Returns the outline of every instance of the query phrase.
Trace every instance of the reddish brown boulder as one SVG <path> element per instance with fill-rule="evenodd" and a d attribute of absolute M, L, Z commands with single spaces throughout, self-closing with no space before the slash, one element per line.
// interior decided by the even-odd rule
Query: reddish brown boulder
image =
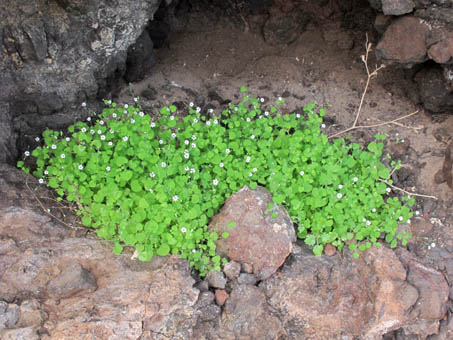
<path fill-rule="evenodd" d="M 266 213 L 269 204 L 273 204 L 271 194 L 267 189 L 260 187 L 254 190 L 245 186 L 227 199 L 219 214 L 213 217 L 209 227 L 213 231 L 218 233 L 229 232 L 229 237 L 225 239 L 221 238 L 217 241 L 217 252 L 231 260 L 242 263 L 248 263 L 253 265 L 253 272 L 257 278 L 261 280 L 270 277 L 280 267 L 291 252 L 296 237 L 292 221 L 284 208 L 276 205 L 271 211 Z M 228 225 L 232 222 L 236 223 L 232 229 Z M 277 215 L 272 218 L 273 212 Z"/>
<path fill-rule="evenodd" d="M 226 300 L 228 299 L 229 295 L 226 291 L 222 289 L 219 289 L 215 291 L 215 298 L 216 302 L 219 306 L 223 306 Z"/>
<path fill-rule="evenodd" d="M 429 30 L 429 26 L 424 22 L 416 17 L 406 16 L 397 19 L 390 24 L 386 30 L 382 38 L 376 48 L 376 56 L 389 64 L 401 64 L 409 67 L 417 63 L 424 62 L 427 58 L 426 34 Z"/>

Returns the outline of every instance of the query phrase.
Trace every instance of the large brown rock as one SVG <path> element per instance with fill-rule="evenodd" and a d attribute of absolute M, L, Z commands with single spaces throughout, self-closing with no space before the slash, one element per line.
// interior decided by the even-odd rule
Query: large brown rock
<path fill-rule="evenodd" d="M 394 330 L 404 328 L 407 333 L 413 336 L 420 336 L 424 339 L 429 334 L 434 334 L 438 331 L 431 323 L 438 323 L 446 304 L 448 293 L 445 280 L 439 280 L 437 276 L 428 278 L 423 284 L 424 287 L 429 282 L 440 288 L 439 292 L 431 293 L 424 290 L 420 281 L 410 279 L 402 262 L 391 249 L 383 247 L 371 249 L 358 260 L 353 260 L 348 257 L 343 261 L 337 257 L 316 257 L 310 254 L 293 255 L 293 260 L 271 278 L 261 283 L 260 287 L 264 290 L 269 304 L 279 317 L 288 334 L 303 334 L 305 338 L 322 339 L 341 339 L 340 335 L 370 340 L 381 339 L 383 335 Z M 418 309 L 419 302 L 427 299 L 433 299 L 435 313 L 424 314 L 413 311 Z M 406 254 L 408 263 L 414 260 Z M 424 267 L 423 274 L 428 274 Z M 413 264 L 417 269 L 421 266 Z"/>
<path fill-rule="evenodd" d="M 260 280 L 268 278 L 280 267 L 291 252 L 296 238 L 292 221 L 284 208 L 273 203 L 271 193 L 266 189 L 258 186 L 254 191 L 245 186 L 227 199 L 219 214 L 213 217 L 209 226 L 211 230 L 219 233 L 228 232 L 230 236 L 226 239 L 220 238 L 217 242 L 217 252 L 233 261 L 241 263 L 247 263 L 253 265 L 253 272 Z M 269 204 L 275 204 L 273 211 L 265 213 Z M 231 222 L 235 222 L 235 227 L 229 229 L 228 225 Z M 274 212 L 278 215 L 274 218 L 271 216 Z"/>
<path fill-rule="evenodd" d="M 382 38 L 376 48 L 376 56 L 389 64 L 398 64 L 409 68 L 415 64 L 424 62 L 427 58 L 427 51 L 426 36 L 429 30 L 429 25 L 420 19 L 410 16 L 406 16 L 397 19 L 388 26 Z"/>

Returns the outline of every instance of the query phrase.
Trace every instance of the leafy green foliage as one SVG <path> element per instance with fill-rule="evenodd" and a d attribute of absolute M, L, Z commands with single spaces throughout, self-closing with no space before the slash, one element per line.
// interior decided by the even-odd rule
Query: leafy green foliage
<path fill-rule="evenodd" d="M 388 196 L 389 189 L 382 179 L 391 184 L 390 171 L 380 160 L 385 136 L 377 134 L 376 141 L 365 147 L 339 139 L 329 142 L 321 127 L 324 110 L 314 113 L 315 104 L 305 107 L 301 113 L 281 114 L 277 107 L 284 100 L 279 97 L 276 107 L 261 109 L 261 99 L 245 96 L 238 105 L 232 104 L 217 117 L 211 111 L 205 116 L 192 103 L 187 116 L 176 115 L 177 108 L 173 105 L 162 108 L 156 121 L 133 106 L 118 107 L 115 103 L 106 102 L 107 106 L 95 121 L 79 122 L 69 127 L 67 134 L 49 130 L 43 132 L 43 145 L 33 150 L 37 168 L 33 174 L 68 200 L 77 202 L 83 225 L 94 229 L 100 237 L 114 241 L 114 253 L 121 253 L 124 246 L 136 247 L 140 260 L 147 261 L 154 255 L 179 254 L 203 275 L 213 268 L 218 270 L 224 261 L 215 252 L 215 242 L 219 237 L 226 238 L 228 233 L 217 234 L 206 229 L 209 219 L 219 210 L 226 198 L 246 184 L 253 189 L 258 185 L 266 186 L 272 193 L 275 203 L 284 205 L 298 228 L 298 236 L 311 246 L 316 255 L 321 255 L 326 244 L 330 243 L 341 249 L 346 243 L 357 257 L 359 252 L 378 244 L 382 237 L 394 247 L 399 238 L 404 244 L 410 235 L 396 235 L 397 223 L 408 220 L 413 214 L 398 198 Z M 406 198 L 408 205 L 413 204 L 413 199 Z M 25 170 L 23 161 L 17 165 Z"/>

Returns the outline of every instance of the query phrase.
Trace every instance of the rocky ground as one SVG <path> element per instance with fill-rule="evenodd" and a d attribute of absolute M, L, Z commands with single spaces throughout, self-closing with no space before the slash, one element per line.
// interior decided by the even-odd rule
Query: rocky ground
<path fill-rule="evenodd" d="M 394 175 L 395 185 L 405 190 L 432 197 L 417 197 L 411 229 L 414 236 L 406 248 L 391 250 L 386 247 L 371 250 L 356 260 L 347 251 L 333 256 L 314 257 L 309 249 L 289 235 L 276 245 L 270 236 L 268 249 L 256 249 L 256 256 L 267 260 L 257 270 L 240 256 L 226 266 L 223 273 L 213 274 L 201 281 L 188 267 L 186 262 L 176 257 L 155 258 L 148 264 L 132 259 L 132 249 L 119 256 L 112 254 L 110 244 L 98 239 L 77 224 L 77 219 L 70 207 L 58 204 L 47 189 L 39 186 L 35 180 L 6 165 L 0 165 L 0 334 L 3 339 L 349 339 L 451 339 L 453 335 L 453 192 L 438 171 L 452 166 L 446 160 L 447 146 L 452 145 L 453 116 L 446 114 L 433 115 L 413 103 L 414 85 L 403 70 L 388 67 L 379 71 L 369 87 L 360 115 L 359 125 L 377 125 L 419 110 L 415 115 L 395 123 L 351 131 L 352 139 L 364 144 L 372 140 L 376 133 L 387 133 L 386 150 L 402 162 L 402 169 Z M 369 25 L 349 24 L 335 15 L 335 8 L 316 14 L 318 19 L 288 30 L 282 35 L 274 35 L 272 26 L 260 31 L 264 18 L 258 14 L 224 16 L 215 11 L 202 11 L 194 7 L 184 20 L 173 23 L 185 27 L 184 31 L 171 33 L 168 40 L 156 51 L 156 63 L 142 81 L 123 86 L 114 99 L 128 103 L 137 95 L 148 114 L 167 102 L 175 102 L 182 110 L 190 101 L 203 108 L 212 107 L 218 111 L 230 101 L 237 101 L 240 86 L 247 86 L 250 93 L 272 99 L 282 96 L 286 100 L 284 111 L 293 111 L 315 101 L 327 109 L 325 133 L 331 135 L 352 126 L 367 78 L 361 56 L 365 54 L 365 35 Z M 217 219 L 228 211 L 228 205 L 240 206 L 240 194 L 232 197 Z M 265 253 L 274 246 L 283 252 L 273 258 Z M 368 64 L 373 71 L 377 62 L 371 52 Z M 249 194 L 266 200 L 266 194 L 257 192 Z M 282 25 L 276 19 L 268 25 Z M 271 227 L 264 224 L 259 227 L 267 231 Z M 370 30 L 369 39 L 374 44 L 374 37 Z M 282 221 L 286 229 L 290 223 Z M 247 241 L 240 246 L 247 249 Z M 276 270 L 288 256 L 282 267 Z"/>

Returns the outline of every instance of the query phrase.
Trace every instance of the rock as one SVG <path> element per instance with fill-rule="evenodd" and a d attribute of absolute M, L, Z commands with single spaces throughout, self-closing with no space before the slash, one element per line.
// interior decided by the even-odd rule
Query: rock
<path fill-rule="evenodd" d="M 414 9 L 415 5 L 413 1 L 411 0 L 381 0 L 382 4 L 382 10 L 385 16 L 386 15 L 393 15 L 397 16 L 409 13 Z"/>
<path fill-rule="evenodd" d="M 440 64 L 445 64 L 449 62 L 453 56 L 453 34 L 451 31 L 447 37 L 436 43 L 430 46 L 428 53 L 429 58 Z"/>
<path fill-rule="evenodd" d="M 129 82 L 137 82 L 144 79 L 145 77 L 151 70 L 156 63 L 156 57 L 153 48 L 153 44 L 147 30 L 144 30 L 140 36 L 139 36 L 134 44 L 130 46 L 127 53 L 126 68 L 125 79 Z"/>
<path fill-rule="evenodd" d="M 252 190 L 245 186 L 226 200 L 225 204 L 219 213 L 212 218 L 209 229 L 220 234 L 225 231 L 229 233 L 229 238 L 216 240 L 218 254 L 236 262 L 252 264 L 255 276 L 260 280 L 270 277 L 283 263 L 292 250 L 292 244 L 296 239 L 294 228 L 291 219 L 283 207 L 275 205 L 273 212 L 265 213 L 269 204 L 273 203 L 270 192 L 262 187 Z M 230 222 L 235 222 L 235 228 L 227 227 Z M 278 213 L 276 217 L 271 217 L 274 212 Z"/>
<path fill-rule="evenodd" d="M 440 112 L 450 111 L 453 107 L 453 93 L 446 87 L 442 68 L 439 66 L 433 66 L 429 67 L 422 68 L 415 76 L 414 79 L 418 86 L 418 90 L 420 98 L 425 108 L 430 111 L 439 113 Z"/>
<path fill-rule="evenodd" d="M 229 297 L 229 295 L 225 290 L 221 289 L 217 289 L 215 292 L 215 298 L 217 305 L 222 306 L 223 306 L 225 302 Z"/>
<path fill-rule="evenodd" d="M 223 274 L 217 271 L 213 270 L 208 274 L 206 278 L 208 282 L 210 287 L 224 289 L 226 284 L 226 280 Z"/>
<path fill-rule="evenodd" d="M 377 14 L 375 19 L 374 26 L 376 30 L 379 34 L 383 34 L 390 23 L 391 23 L 392 19 L 391 17 L 380 14 Z"/>
<path fill-rule="evenodd" d="M 209 290 L 209 283 L 205 280 L 204 280 L 200 282 L 196 285 L 196 288 L 203 292 Z"/>
<path fill-rule="evenodd" d="M 413 260 L 404 261 L 404 265 L 391 249 L 383 247 L 370 249 L 354 262 L 348 254 L 344 260 L 334 257 L 317 257 L 307 253 L 293 256 L 291 261 L 270 278 L 260 284 L 272 309 L 285 326 L 286 334 L 299 334 L 303 328 L 304 338 L 329 339 L 336 339 L 339 333 L 350 338 L 373 339 L 381 339 L 383 335 L 400 328 L 404 328 L 408 334 L 424 336 L 421 328 L 426 326 L 428 334 L 432 329 L 433 317 L 439 315 L 434 313 L 420 318 L 418 310 L 414 314 L 413 310 L 418 308 L 418 301 L 426 297 L 424 289 L 419 290 L 421 282 L 417 280 L 406 281 L 405 265 Z M 443 289 L 443 283 L 433 278 L 434 287 Z"/>
<path fill-rule="evenodd" d="M 34 299 L 30 299 L 32 300 L 27 300 L 22 302 L 20 306 L 20 311 L 19 315 L 20 315 L 17 325 L 20 327 L 27 327 L 32 326 L 38 328 L 47 318 L 47 314 L 44 312 L 42 307 L 38 300 Z"/>
<path fill-rule="evenodd" d="M 6 302 L 0 301 L 0 332 L 2 329 L 9 328 L 13 328 L 17 323 L 19 319 L 19 308 L 20 307 L 15 304 L 7 304 Z"/>
<path fill-rule="evenodd" d="M 334 256 L 336 252 L 336 247 L 330 244 L 327 244 L 324 248 L 324 254 L 327 256 Z"/>
<path fill-rule="evenodd" d="M 97 288 L 96 281 L 92 274 L 82 266 L 79 264 L 73 264 L 65 269 L 61 274 L 49 282 L 47 288 L 50 295 L 56 299 L 68 298 L 83 292 L 94 292 Z"/>
<path fill-rule="evenodd" d="M 127 50 L 138 38 L 160 4 L 160 0 L 142 0 L 131 2 L 126 0 L 110 1 L 106 0 L 62 1 L 34 0 L 36 1 L 0 1 L 0 104 L 0 162 L 16 162 L 17 156 L 16 141 L 27 135 L 36 136 L 46 128 L 60 129 L 72 123 L 78 118 L 86 118 L 92 110 L 99 111 L 98 98 L 103 98 L 112 90 L 107 83 L 123 76 L 126 70 Z M 81 107 L 81 102 L 87 102 L 87 109 Z M 26 145 L 21 147 L 23 152 Z"/>
<path fill-rule="evenodd" d="M 224 311 L 221 318 L 221 325 L 217 330 L 220 339 L 277 339 L 285 334 L 279 319 L 269 313 L 266 303 L 266 298 L 262 291 L 257 287 L 248 285 L 236 285 L 232 291 L 229 298 L 225 304 Z"/>
<path fill-rule="evenodd" d="M 0 331 L 0 338 L 3 340 L 40 340 L 40 336 L 38 334 L 37 329 L 36 329 L 32 327 L 28 327 L 24 328 L 11 329 Z"/>
<path fill-rule="evenodd" d="M 234 280 L 239 276 L 241 268 L 241 266 L 239 263 L 232 261 L 230 261 L 224 265 L 223 271 L 226 276 L 229 280 Z"/>
<path fill-rule="evenodd" d="M 218 306 L 214 304 L 215 297 L 214 293 L 210 292 L 211 291 L 207 291 L 201 293 L 196 304 L 196 308 L 199 314 L 199 319 L 202 321 L 210 321 L 215 319 L 221 314 L 221 310 Z"/>
<path fill-rule="evenodd" d="M 253 265 L 252 265 L 248 263 L 241 263 L 241 271 L 245 273 L 253 273 Z"/>
<path fill-rule="evenodd" d="M 396 64 L 406 67 L 410 67 L 415 64 L 424 62 L 427 58 L 426 36 L 429 30 L 428 25 L 419 19 L 411 16 L 406 16 L 394 20 L 387 28 L 382 38 L 377 45 L 376 50 L 377 57 L 388 64 Z"/>
<path fill-rule="evenodd" d="M 238 283 L 241 284 L 255 285 L 257 282 L 257 278 L 252 274 L 245 273 L 241 273 L 238 278 Z"/>

